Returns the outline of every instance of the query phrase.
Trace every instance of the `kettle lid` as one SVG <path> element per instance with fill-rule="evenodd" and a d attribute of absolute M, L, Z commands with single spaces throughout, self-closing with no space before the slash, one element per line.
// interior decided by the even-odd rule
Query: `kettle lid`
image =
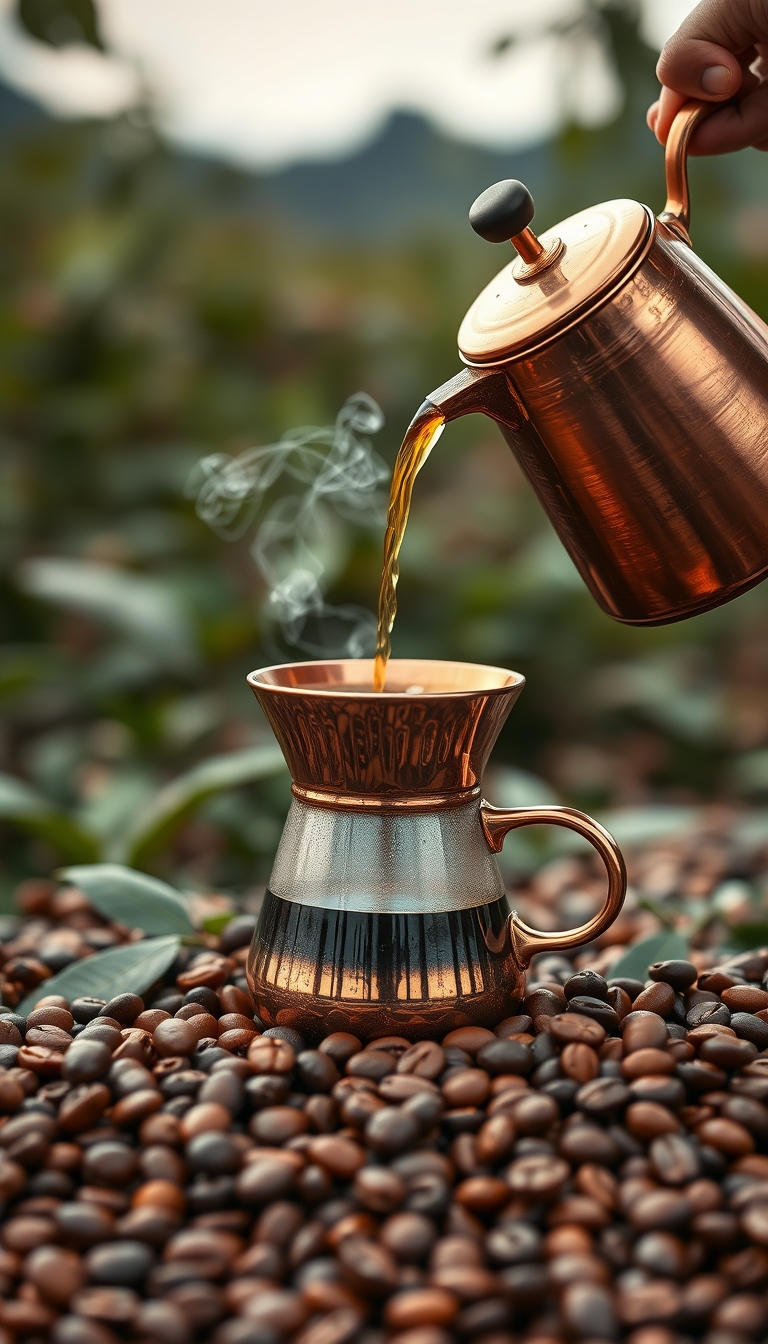
<path fill-rule="evenodd" d="M 511 240 L 519 252 L 484 289 L 467 312 L 457 338 L 461 356 L 469 365 L 484 365 L 524 356 L 579 320 L 618 288 L 635 262 L 641 260 L 653 231 L 654 219 L 650 209 L 631 199 L 613 200 L 579 212 L 537 237 L 528 226 L 534 214 L 533 202 L 524 185 L 512 179 L 489 188 L 475 202 L 469 215 L 473 229 L 491 242 Z"/>

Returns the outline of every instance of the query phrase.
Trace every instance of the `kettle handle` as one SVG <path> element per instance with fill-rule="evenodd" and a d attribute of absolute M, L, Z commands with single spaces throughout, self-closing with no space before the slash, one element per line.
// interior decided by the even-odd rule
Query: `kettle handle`
<path fill-rule="evenodd" d="M 534 824 L 554 824 L 573 830 L 588 840 L 602 859 L 608 876 L 608 892 L 602 909 L 589 921 L 578 928 L 553 932 L 535 930 L 526 925 L 514 911 L 510 914 L 507 926 L 517 962 L 523 968 L 527 967 L 533 957 L 543 952 L 568 949 L 592 941 L 608 929 L 622 908 L 626 892 L 627 876 L 623 857 L 617 843 L 603 826 L 583 812 L 565 806 L 540 806 L 509 808 L 497 808 L 483 800 L 480 805 L 481 823 L 486 841 L 493 852 L 500 853 L 506 834 L 511 830 Z"/>
<path fill-rule="evenodd" d="M 723 104 L 691 99 L 683 105 L 672 122 L 665 149 L 665 169 L 667 198 L 665 207 L 658 218 L 675 236 L 690 246 L 689 228 L 690 220 L 690 204 L 687 165 L 688 149 L 691 136 L 697 125 L 710 113 L 718 109 Z"/>

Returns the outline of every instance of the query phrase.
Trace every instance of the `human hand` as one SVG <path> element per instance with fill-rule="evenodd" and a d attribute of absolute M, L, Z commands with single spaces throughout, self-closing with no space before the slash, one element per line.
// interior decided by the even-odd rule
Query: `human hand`
<path fill-rule="evenodd" d="M 649 108 L 647 119 L 658 140 L 665 145 L 673 119 L 680 108 L 690 97 L 714 103 L 728 101 L 724 107 L 709 114 L 692 135 L 689 153 L 703 155 L 726 153 L 750 146 L 768 152 L 768 0 L 702 0 L 664 46 L 656 70 L 663 87 L 659 100 Z"/>

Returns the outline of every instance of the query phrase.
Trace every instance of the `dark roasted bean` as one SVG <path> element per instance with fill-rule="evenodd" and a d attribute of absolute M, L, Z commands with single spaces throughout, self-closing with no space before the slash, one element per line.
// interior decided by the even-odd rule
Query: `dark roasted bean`
<path fill-rule="evenodd" d="M 498 1038 L 484 1046 L 477 1052 L 476 1061 L 479 1068 L 493 1075 L 506 1074 L 528 1075 L 533 1067 L 533 1056 L 528 1046 L 520 1042 L 503 1038 Z"/>
<path fill-rule="evenodd" d="M 768 1049 L 768 1023 L 748 1012 L 738 1011 L 732 1013 L 729 1024 L 738 1037 L 751 1042 L 761 1051 Z"/>
<path fill-rule="evenodd" d="M 97 1284 L 135 1288 L 141 1286 L 154 1261 L 153 1251 L 145 1244 L 137 1241 L 113 1241 L 106 1245 L 93 1247 L 87 1254 L 86 1260 L 91 1280 Z"/>
<path fill-rule="evenodd" d="M 696 967 L 690 962 L 683 960 L 668 960 L 652 964 L 648 970 L 648 975 L 653 981 L 666 983 L 676 991 L 684 991 L 696 982 L 697 976 Z"/>
<path fill-rule="evenodd" d="M 612 1006 L 607 1002 L 600 999 L 580 995 L 571 999 L 567 1011 L 577 1013 L 592 1019 L 601 1024 L 607 1033 L 613 1033 L 617 1031 L 619 1023 L 618 1015 Z"/>

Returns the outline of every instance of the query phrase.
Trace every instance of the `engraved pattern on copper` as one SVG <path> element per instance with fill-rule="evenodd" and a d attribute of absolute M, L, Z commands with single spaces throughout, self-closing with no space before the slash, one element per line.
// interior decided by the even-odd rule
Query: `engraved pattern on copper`
<path fill-rule="evenodd" d="M 387 691 L 375 694 L 372 690 L 373 660 L 340 660 L 336 662 L 299 664 L 291 668 L 269 668 L 250 674 L 248 680 L 263 709 L 283 751 L 294 783 L 308 789 L 322 789 L 336 795 L 349 794 L 399 798 L 404 795 L 463 794 L 479 785 L 491 748 L 524 683 L 524 677 L 501 669 L 415 660 L 390 660 Z M 462 669 L 463 684 L 452 685 L 438 679 L 450 669 Z M 340 679 L 345 669 L 352 669 L 356 682 L 347 687 Z M 408 694 L 407 687 L 425 688 Z M 296 685 L 300 676 L 306 684 Z"/>

